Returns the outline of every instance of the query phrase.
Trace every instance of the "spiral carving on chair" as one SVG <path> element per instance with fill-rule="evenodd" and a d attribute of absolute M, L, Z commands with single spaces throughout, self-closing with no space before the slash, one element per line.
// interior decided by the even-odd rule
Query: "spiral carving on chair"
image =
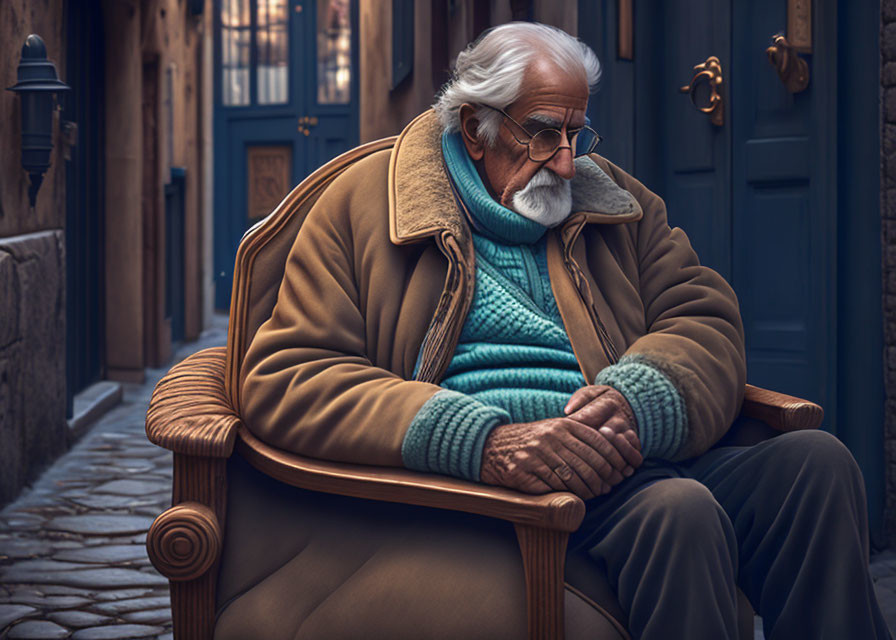
<path fill-rule="evenodd" d="M 147 535 L 147 550 L 150 560 L 159 572 L 170 580 L 179 581 L 194 580 L 207 572 L 218 558 L 222 549 L 220 528 L 214 512 L 206 506 L 195 502 L 186 502 L 169 509 L 156 518 Z"/>

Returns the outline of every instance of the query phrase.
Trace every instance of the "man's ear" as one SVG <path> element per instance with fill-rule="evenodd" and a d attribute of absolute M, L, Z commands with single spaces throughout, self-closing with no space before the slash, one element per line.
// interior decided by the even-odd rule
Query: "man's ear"
<path fill-rule="evenodd" d="M 460 127 L 462 137 L 467 151 L 469 155 L 474 161 L 478 161 L 483 157 L 485 142 L 477 131 L 479 125 L 479 121 L 474 107 L 468 103 L 464 103 L 459 109 Z"/>

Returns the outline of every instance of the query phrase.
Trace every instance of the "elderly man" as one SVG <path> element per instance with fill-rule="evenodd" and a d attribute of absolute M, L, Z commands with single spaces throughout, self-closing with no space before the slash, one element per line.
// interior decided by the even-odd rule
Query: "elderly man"
<path fill-rule="evenodd" d="M 592 150 L 599 139 L 585 120 L 588 97 L 599 76 L 599 62 L 587 47 L 554 27 L 516 22 L 494 29 L 459 55 L 454 75 L 434 107 L 406 127 L 393 151 L 377 153 L 346 170 L 317 201 L 296 237 L 273 316 L 258 332 L 246 355 L 242 396 L 247 424 L 259 437 L 281 448 L 324 459 L 408 467 L 536 493 L 569 490 L 587 501 L 586 521 L 570 542 L 605 567 L 635 638 L 730 638 L 736 635 L 736 585 L 740 585 L 762 617 L 769 638 L 888 638 L 867 571 L 868 551 L 864 490 L 857 466 L 845 448 L 826 432 L 789 433 L 752 447 L 714 447 L 739 412 L 745 380 L 743 332 L 735 294 L 719 275 L 699 263 L 682 230 L 669 228 L 662 200 Z"/>

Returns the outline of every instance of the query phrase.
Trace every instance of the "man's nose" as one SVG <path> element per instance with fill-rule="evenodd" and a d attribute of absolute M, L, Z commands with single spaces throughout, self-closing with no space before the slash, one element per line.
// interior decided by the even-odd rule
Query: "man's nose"
<path fill-rule="evenodd" d="M 568 142 L 560 147 L 547 163 L 544 165 L 565 180 L 571 180 L 575 174 L 575 166 L 571 147 Z"/>

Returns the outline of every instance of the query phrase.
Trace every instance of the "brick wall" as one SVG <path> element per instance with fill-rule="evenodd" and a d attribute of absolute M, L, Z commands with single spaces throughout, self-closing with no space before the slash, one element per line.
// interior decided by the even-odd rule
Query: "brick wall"
<path fill-rule="evenodd" d="M 881 196 L 884 299 L 883 298 L 885 354 L 884 375 L 886 394 L 885 419 L 886 503 L 887 534 L 891 544 L 896 543 L 896 0 L 881 0 L 881 97 L 882 101 L 881 136 Z"/>

